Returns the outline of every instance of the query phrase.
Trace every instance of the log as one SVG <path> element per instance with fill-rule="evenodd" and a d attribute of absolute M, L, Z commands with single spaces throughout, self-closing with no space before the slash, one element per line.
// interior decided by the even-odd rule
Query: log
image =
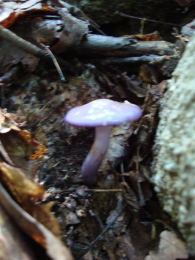
<path fill-rule="evenodd" d="M 85 39 L 81 42 L 78 48 L 78 52 L 85 55 L 90 53 L 93 54 L 105 56 L 115 56 L 119 57 L 130 56 L 139 56 L 148 54 L 167 55 L 174 55 L 176 52 L 174 44 L 164 41 L 142 41 L 138 42 L 138 41 L 134 39 L 130 39 L 123 37 L 118 37 L 99 35 L 92 34 L 88 34 Z"/>

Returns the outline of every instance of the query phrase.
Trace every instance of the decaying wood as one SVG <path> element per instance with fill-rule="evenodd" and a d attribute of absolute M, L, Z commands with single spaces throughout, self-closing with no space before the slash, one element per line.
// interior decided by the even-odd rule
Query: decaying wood
<path fill-rule="evenodd" d="M 143 41 L 139 42 L 134 39 L 130 39 L 122 37 L 117 37 L 100 35 L 88 34 L 86 38 L 81 42 L 79 51 L 83 53 L 84 52 L 89 53 L 89 52 L 93 53 L 97 55 L 112 56 L 139 56 L 148 54 L 167 55 L 174 55 L 175 53 L 175 45 L 171 43 L 164 41 Z"/>
<path fill-rule="evenodd" d="M 80 43 L 80 44 L 76 46 L 75 50 L 78 54 L 86 56 L 91 55 L 111 57 L 118 57 L 116 58 L 109 58 L 106 60 L 104 60 L 104 64 L 113 63 L 135 63 L 139 62 L 154 63 L 158 63 L 166 60 L 166 55 L 173 56 L 175 57 L 177 54 L 174 44 L 168 42 L 162 41 L 145 41 L 139 42 L 134 39 L 129 39 L 121 37 L 116 37 L 100 35 L 88 34 Z M 31 43 L 23 39 L 4 27 L 0 26 L 0 35 L 3 39 L 8 41 L 25 51 L 34 55 L 40 57 L 48 59 L 48 55 L 46 51 Z M 64 48 L 62 48 L 62 42 L 60 42 L 60 48 L 61 52 L 70 50 L 64 43 Z M 120 57 L 126 57 L 124 58 L 118 58 Z"/>
<path fill-rule="evenodd" d="M 150 54 L 152 55 L 143 55 L 139 57 L 111 57 L 100 59 L 94 59 L 95 62 L 98 62 L 102 64 L 103 65 L 112 64 L 116 63 L 117 64 L 134 63 L 144 63 L 153 64 L 160 63 L 168 59 L 169 57 L 165 55 L 161 56 L 157 55 Z"/>

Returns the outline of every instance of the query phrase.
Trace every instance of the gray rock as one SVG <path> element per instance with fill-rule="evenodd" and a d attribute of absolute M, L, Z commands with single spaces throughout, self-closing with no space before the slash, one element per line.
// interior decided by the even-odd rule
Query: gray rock
<path fill-rule="evenodd" d="M 153 163 L 154 174 L 152 180 L 155 185 L 155 189 L 161 201 L 164 208 L 171 216 L 177 224 L 187 243 L 189 251 L 192 255 L 195 255 L 195 36 L 193 36 L 188 44 L 187 43 L 186 49 L 176 68 L 168 85 L 168 89 L 163 101 L 162 104 L 160 116 L 160 122 L 158 127 L 155 141 L 154 150 L 156 156 Z"/>

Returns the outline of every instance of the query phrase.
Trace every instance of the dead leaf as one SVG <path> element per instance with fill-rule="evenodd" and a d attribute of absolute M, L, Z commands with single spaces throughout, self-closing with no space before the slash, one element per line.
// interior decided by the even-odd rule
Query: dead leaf
<path fill-rule="evenodd" d="M 64 26 L 64 28 L 62 32 L 59 40 L 51 49 L 53 52 L 58 53 L 63 52 L 67 47 L 71 47 L 77 45 L 79 45 L 84 36 L 87 35 L 88 31 L 88 23 L 75 17 L 70 14 L 66 8 L 61 8 L 61 10 L 59 12 L 62 18 Z"/>
<path fill-rule="evenodd" d="M 157 251 L 150 251 L 149 255 L 145 257 L 145 260 L 156 260 L 154 259 L 163 260 L 170 260 L 183 259 L 187 259 L 188 257 L 188 255 L 185 243 L 178 238 L 174 232 L 168 231 L 163 231 L 160 235 L 160 240 L 159 244 L 158 249 Z"/>
<path fill-rule="evenodd" d="M 0 179 L 8 189 L 17 202 L 31 215 L 48 228 L 52 232 L 57 236 L 60 237 L 60 231 L 58 222 L 51 212 L 51 207 L 53 204 L 51 203 L 40 205 L 38 203 L 42 198 L 45 191 L 43 187 L 33 182 L 27 178 L 22 170 L 18 168 L 11 166 L 4 162 L 0 162 L 0 173 L 1 171 Z"/>
<path fill-rule="evenodd" d="M 48 11 L 52 12 L 56 11 L 51 7 L 48 6 L 44 3 L 39 2 L 41 1 L 35 0 L 27 0 L 29 1 L 20 2 L 22 1 L 15 2 L 17 1 L 11 1 L 7 2 L 3 1 L 0 3 L 0 25 L 4 26 L 5 27 L 10 27 L 15 22 L 17 18 L 21 16 L 25 16 L 28 12 L 28 17 L 30 14 L 30 12 L 48 12 Z"/>
<path fill-rule="evenodd" d="M 34 152 L 34 153 L 29 156 L 29 159 L 34 160 L 40 158 L 44 157 L 43 156 L 47 151 L 47 149 L 42 145 L 35 141 L 31 136 L 29 132 L 25 131 L 18 131 L 18 133 L 22 138 L 29 146 L 33 147 L 35 151 Z"/>
<path fill-rule="evenodd" d="M 156 84 L 158 83 L 158 77 L 157 73 L 154 68 L 146 64 L 142 64 L 140 67 L 140 70 L 138 79 L 143 81 L 144 82 Z"/>
<path fill-rule="evenodd" d="M 44 192 L 44 188 L 41 186 L 32 182 L 32 181 L 26 178 L 25 174 L 21 169 L 11 166 L 6 163 L 2 162 L 0 162 L 0 169 L 1 173 L 0 178 L 1 180 L 11 192 L 11 193 L 17 201 L 18 203 L 22 204 L 24 208 L 28 208 L 29 207 L 29 203 L 32 204 L 32 202 L 34 203 L 38 201 L 42 198 Z"/>
<path fill-rule="evenodd" d="M 22 130 L 18 126 L 23 123 L 20 122 L 21 119 L 15 114 L 7 113 L 6 109 L 0 109 L 0 153 L 3 159 L 10 164 L 25 169 L 29 169 L 29 160 L 34 160 L 41 159 L 47 150 L 43 145 L 34 140 L 28 131 Z"/>
<path fill-rule="evenodd" d="M 0 133 L 3 134 L 9 132 L 11 130 L 19 130 L 18 124 L 17 124 L 15 120 L 16 120 L 16 115 L 15 115 L 11 113 L 7 113 L 7 110 L 5 109 L 0 108 Z"/>
<path fill-rule="evenodd" d="M 58 238 L 57 238 L 46 228 L 40 223 L 21 208 L 11 197 L 6 191 L 0 183 L 0 193 L 1 203 L 8 213 L 14 220 L 17 224 L 24 232 L 30 236 L 38 243 L 43 247 L 45 248 L 48 255 L 52 260 L 73 260 L 73 258 L 70 252 L 69 251 Z"/>
<path fill-rule="evenodd" d="M 154 33 L 146 34 L 141 34 L 135 35 L 135 38 L 142 41 L 156 41 L 161 40 L 161 38 L 158 32 L 152 32 Z"/>
<path fill-rule="evenodd" d="M 22 232 L 18 229 L 13 221 L 7 214 L 7 213 L 0 203 L 0 255 L 0 259 L 3 260 L 12 260 L 10 259 L 19 260 L 36 260 L 36 257 L 31 246 L 27 241 L 26 238 Z"/>

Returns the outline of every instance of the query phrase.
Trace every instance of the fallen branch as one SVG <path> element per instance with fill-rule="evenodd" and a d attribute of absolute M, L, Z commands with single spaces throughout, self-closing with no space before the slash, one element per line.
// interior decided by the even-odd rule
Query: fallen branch
<path fill-rule="evenodd" d="M 48 57 L 48 56 L 47 52 L 43 50 L 35 45 L 29 42 L 18 36 L 14 33 L 8 29 L 7 29 L 0 25 L 0 37 L 8 41 L 19 48 L 27 52 L 39 57 Z"/>
<path fill-rule="evenodd" d="M 109 36 L 88 34 L 86 38 L 82 40 L 80 44 L 75 47 L 75 50 L 81 55 L 87 55 L 92 54 L 104 56 L 115 56 L 119 57 L 138 56 L 150 54 L 156 54 L 161 56 L 166 55 L 175 55 L 176 53 L 174 44 L 164 41 L 142 41 L 138 42 L 138 41 L 134 39 L 130 39 L 122 37 L 115 37 Z M 39 57 L 48 57 L 48 53 L 44 50 L 18 36 L 10 30 L 0 26 L 0 37 L 10 42 L 17 47 L 22 49 L 27 52 Z M 70 48 L 64 47 L 64 52 Z"/>
<path fill-rule="evenodd" d="M 112 64 L 117 63 L 115 64 L 136 63 L 147 63 L 152 65 L 155 64 L 160 63 L 164 61 L 169 59 L 170 56 L 166 56 L 152 55 L 153 54 L 146 56 L 146 55 L 135 57 L 111 57 L 100 59 L 93 59 L 93 61 L 97 62 L 103 65 Z"/>
<path fill-rule="evenodd" d="M 48 47 L 42 44 L 42 45 L 45 50 L 42 49 L 17 35 L 8 29 L 7 29 L 0 25 L 0 37 L 1 37 L 5 40 L 6 40 L 15 46 L 16 46 L 26 52 L 36 56 L 39 57 L 41 57 L 48 60 L 52 60 L 60 77 L 61 82 L 62 81 L 66 81 L 62 71 L 57 61 L 57 60 L 51 51 Z"/>
<path fill-rule="evenodd" d="M 130 39 L 122 37 L 114 37 L 110 36 L 98 35 L 88 34 L 86 38 L 80 43 L 76 50 L 79 54 L 84 55 L 92 54 L 104 56 L 114 56 L 121 57 L 134 56 L 138 56 L 150 54 L 156 54 L 161 56 L 164 55 L 175 55 L 176 53 L 175 45 L 171 43 L 164 41 L 142 41 L 138 42 L 138 41 L 134 39 Z"/>

